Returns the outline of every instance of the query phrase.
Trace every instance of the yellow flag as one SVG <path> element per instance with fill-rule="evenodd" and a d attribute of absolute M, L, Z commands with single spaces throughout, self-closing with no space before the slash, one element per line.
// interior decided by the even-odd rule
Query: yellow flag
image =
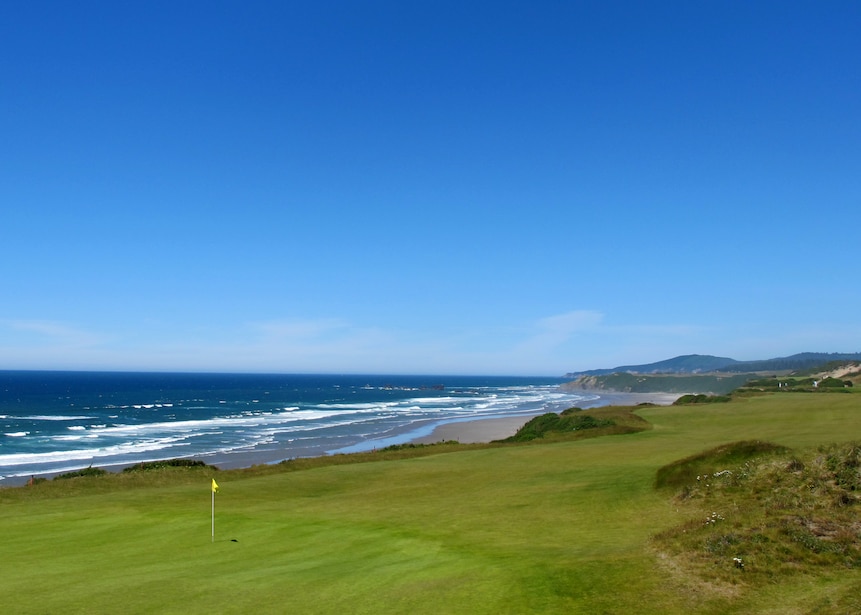
<path fill-rule="evenodd" d="M 215 480 L 216 479 L 212 479 L 212 483 L 211 488 L 213 493 L 217 493 L 219 489 L 219 487 Z"/>

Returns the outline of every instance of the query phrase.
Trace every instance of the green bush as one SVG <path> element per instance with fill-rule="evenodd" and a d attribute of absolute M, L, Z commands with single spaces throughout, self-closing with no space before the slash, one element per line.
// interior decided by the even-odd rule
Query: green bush
<path fill-rule="evenodd" d="M 173 467 L 192 468 L 205 468 L 213 470 L 219 470 L 214 466 L 210 466 L 201 460 L 185 459 L 171 459 L 169 460 L 162 460 L 150 462 L 141 462 L 123 469 L 124 473 L 147 471 L 155 470 Z"/>
<path fill-rule="evenodd" d="M 727 396 L 719 395 L 693 394 L 689 394 L 680 396 L 672 405 L 709 404 L 710 403 L 726 403 L 731 401 L 731 397 Z"/>
<path fill-rule="evenodd" d="M 583 409 L 578 407 L 571 407 L 561 412 L 560 416 L 567 416 L 575 413 L 582 412 Z"/>
<path fill-rule="evenodd" d="M 57 475 L 53 480 L 58 480 L 89 476 L 101 476 L 107 474 L 106 470 L 89 466 L 90 467 Z"/>
<path fill-rule="evenodd" d="M 829 388 L 843 388 L 846 384 L 841 380 L 836 378 L 828 377 L 819 382 L 818 387 Z"/>
<path fill-rule="evenodd" d="M 552 433 L 563 433 L 611 426 L 616 424 L 612 419 L 599 419 L 590 415 L 580 414 L 572 409 L 561 414 L 548 413 L 535 417 L 529 421 L 513 436 L 503 441 L 512 442 L 523 442 L 545 437 Z"/>

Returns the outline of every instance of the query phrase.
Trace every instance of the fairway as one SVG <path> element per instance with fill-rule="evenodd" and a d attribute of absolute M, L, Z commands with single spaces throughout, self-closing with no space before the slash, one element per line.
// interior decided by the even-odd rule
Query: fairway
<path fill-rule="evenodd" d="M 350 464 L 257 476 L 247 472 L 219 472 L 214 544 L 210 538 L 210 474 L 198 470 L 132 480 L 82 478 L 0 491 L 0 602 L 7 613 L 502 613 L 830 613 L 828 596 L 838 597 L 861 581 L 858 569 L 780 580 L 763 589 L 747 587 L 742 577 L 734 588 L 708 591 L 667 566 L 653 546 L 654 534 L 686 521 L 691 512 L 652 487 L 658 467 L 716 445 L 744 439 L 762 439 L 796 449 L 855 439 L 861 432 L 861 396 L 854 394 L 785 394 L 747 398 L 723 405 L 643 408 L 638 412 L 654 429 L 632 434 L 562 442 L 472 449 L 396 461 Z"/>

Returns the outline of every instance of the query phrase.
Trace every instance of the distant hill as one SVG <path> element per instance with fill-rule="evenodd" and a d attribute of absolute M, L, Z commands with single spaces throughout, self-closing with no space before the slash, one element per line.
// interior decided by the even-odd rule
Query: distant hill
<path fill-rule="evenodd" d="M 739 362 L 723 370 L 733 372 L 791 371 L 808 370 L 821 367 L 830 363 L 845 361 L 861 361 L 861 353 L 823 353 L 805 352 L 781 358 L 777 358 L 760 361 Z"/>
<path fill-rule="evenodd" d="M 607 369 L 599 369 L 568 373 L 564 377 L 574 379 L 586 376 L 598 376 L 619 373 L 642 374 L 704 374 L 717 372 L 742 374 L 769 371 L 793 371 L 809 369 L 837 361 L 861 361 L 861 353 L 822 353 L 806 352 L 784 357 L 752 361 L 739 361 L 729 358 L 706 355 L 685 355 L 649 364 L 621 366 Z"/>
<path fill-rule="evenodd" d="M 576 378 L 582 376 L 594 376 L 618 373 L 655 374 L 693 374 L 706 372 L 727 371 L 726 368 L 739 362 L 733 359 L 706 355 L 685 355 L 649 364 L 620 366 L 608 369 L 597 369 L 578 372 L 572 372 L 565 375 L 566 378 Z"/>
<path fill-rule="evenodd" d="M 572 391 L 593 390 L 632 393 L 694 393 L 719 395 L 726 394 L 742 386 L 752 378 L 751 374 L 652 374 L 616 372 L 609 374 L 582 376 L 562 385 L 563 389 Z"/>

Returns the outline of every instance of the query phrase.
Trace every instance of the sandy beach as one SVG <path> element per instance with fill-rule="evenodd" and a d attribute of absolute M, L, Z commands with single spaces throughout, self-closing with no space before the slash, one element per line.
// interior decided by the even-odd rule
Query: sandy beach
<path fill-rule="evenodd" d="M 464 444 L 473 443 L 483 443 L 506 438 L 515 434 L 520 427 L 530 420 L 530 416 L 497 418 L 449 423 L 437 426 L 430 435 L 413 440 L 416 444 L 430 444 L 454 440 Z"/>
<path fill-rule="evenodd" d="M 533 415 L 525 416 L 492 418 L 469 421 L 447 423 L 437 426 L 431 434 L 412 440 L 417 444 L 429 444 L 454 440 L 464 444 L 473 443 L 484 443 L 502 439 L 512 436 L 529 420 L 541 413 L 537 413 Z M 681 394 L 669 393 L 612 393 L 602 392 L 601 398 L 594 403 L 584 405 L 584 409 L 612 405 L 635 405 L 643 403 L 650 403 L 658 405 L 671 405 Z"/>

